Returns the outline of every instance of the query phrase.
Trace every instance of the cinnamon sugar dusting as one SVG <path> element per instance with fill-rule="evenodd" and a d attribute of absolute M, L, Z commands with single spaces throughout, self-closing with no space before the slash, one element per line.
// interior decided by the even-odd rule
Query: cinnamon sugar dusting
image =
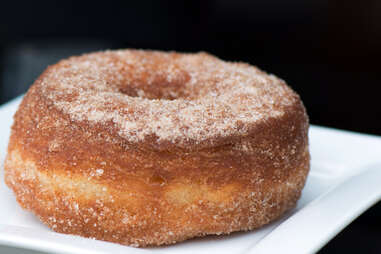
<path fill-rule="evenodd" d="M 73 121 L 86 121 L 90 124 L 100 124 L 110 128 L 115 128 L 121 137 L 132 143 L 140 142 L 148 137 L 155 137 L 158 142 L 164 141 L 183 145 L 190 141 L 198 144 L 214 138 L 229 136 L 233 134 L 245 135 L 253 123 L 282 116 L 286 107 L 292 105 L 298 98 L 283 81 L 256 68 L 247 64 L 226 62 L 205 53 L 191 54 L 165 53 L 153 51 L 131 50 L 121 50 L 97 53 L 71 58 L 62 61 L 48 71 L 41 77 L 39 85 L 43 91 L 59 110 L 69 115 Z"/>

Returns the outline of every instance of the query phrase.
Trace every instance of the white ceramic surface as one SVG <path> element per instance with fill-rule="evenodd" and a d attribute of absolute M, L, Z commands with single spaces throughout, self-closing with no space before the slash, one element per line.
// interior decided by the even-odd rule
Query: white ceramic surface
<path fill-rule="evenodd" d="M 310 130 L 310 147 L 312 159 L 312 168 L 302 196 L 296 208 L 288 213 L 283 218 L 256 231 L 235 233 L 228 236 L 212 236 L 187 241 L 172 246 L 155 248 L 140 249 L 123 246 L 116 244 L 74 236 L 55 233 L 42 224 L 30 213 L 21 209 L 16 202 L 12 193 L 1 179 L 0 190 L 0 253 L 4 245 L 8 253 L 12 249 L 8 246 L 53 253 L 79 253 L 83 254 L 124 253 L 254 253 L 308 253 L 315 252 L 365 210 L 381 199 L 381 137 L 360 134 L 314 126 Z M 19 98 L 0 107 L 0 161 L 3 163 L 13 115 L 20 101 Z M 0 166 L 0 178 L 3 179 L 3 167 Z M 14 253 L 20 253 L 16 248 Z"/>

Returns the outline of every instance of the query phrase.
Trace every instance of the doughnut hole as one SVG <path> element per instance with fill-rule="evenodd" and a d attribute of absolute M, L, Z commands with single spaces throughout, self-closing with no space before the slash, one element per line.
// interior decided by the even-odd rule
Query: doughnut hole
<path fill-rule="evenodd" d="M 140 51 L 136 51 L 127 58 L 125 54 L 104 56 L 102 61 L 109 62 L 109 68 L 102 71 L 106 80 L 110 81 L 112 86 L 117 87 L 118 92 L 133 97 L 138 97 L 148 99 L 176 100 L 177 99 L 194 100 L 204 96 L 211 92 L 216 92 L 218 83 L 223 77 L 218 78 L 213 74 L 201 80 L 199 74 L 195 80 L 194 75 L 201 72 L 206 73 L 208 68 L 208 62 L 215 58 L 205 53 L 200 53 L 196 55 L 180 56 L 176 54 L 172 54 L 153 52 L 149 53 Z"/>
<path fill-rule="evenodd" d="M 143 71 L 135 75 L 127 75 L 118 87 L 120 93 L 133 97 L 137 97 L 149 99 L 155 99 L 174 100 L 182 98 L 183 99 L 191 99 L 196 91 L 189 86 L 186 86 L 190 79 L 189 73 L 175 65 L 155 65 L 153 71 Z M 127 70 L 124 73 L 132 74 L 131 70 Z M 148 70 L 146 66 L 143 70 Z"/>

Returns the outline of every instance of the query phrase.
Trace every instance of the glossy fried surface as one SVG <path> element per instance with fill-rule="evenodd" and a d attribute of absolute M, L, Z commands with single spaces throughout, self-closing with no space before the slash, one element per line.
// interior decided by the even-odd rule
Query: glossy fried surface
<path fill-rule="evenodd" d="M 29 90 L 16 114 L 5 163 L 5 181 L 14 191 L 21 206 L 32 211 L 54 231 L 73 234 L 135 246 L 168 244 L 207 234 L 227 234 L 234 231 L 254 229 L 275 219 L 294 206 L 299 197 L 309 170 L 308 132 L 308 118 L 299 97 L 282 81 L 247 64 L 224 62 L 207 54 L 183 54 L 146 51 L 126 50 L 96 53 L 68 59 L 48 68 Z"/>

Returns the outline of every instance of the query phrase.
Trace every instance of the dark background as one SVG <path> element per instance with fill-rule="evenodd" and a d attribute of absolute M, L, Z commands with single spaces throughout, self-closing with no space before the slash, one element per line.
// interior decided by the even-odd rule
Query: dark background
<path fill-rule="evenodd" d="M 354 131 L 381 135 L 381 107 L 379 102 L 381 78 L 380 64 L 381 50 L 381 0 L 370 1 L 288 0 L 235 1 L 231 0 L 213 1 L 153 1 L 56 1 L 13 1 L 1 4 L 0 11 L 0 104 L 25 92 L 46 66 L 68 56 L 98 50 L 130 47 L 193 52 L 207 51 L 226 60 L 243 61 L 251 63 L 286 80 L 291 87 L 301 95 L 309 114 L 311 123 Z M 321 253 L 351 252 L 356 253 L 381 253 L 381 204 L 378 204 L 360 217 L 322 249 Z"/>

